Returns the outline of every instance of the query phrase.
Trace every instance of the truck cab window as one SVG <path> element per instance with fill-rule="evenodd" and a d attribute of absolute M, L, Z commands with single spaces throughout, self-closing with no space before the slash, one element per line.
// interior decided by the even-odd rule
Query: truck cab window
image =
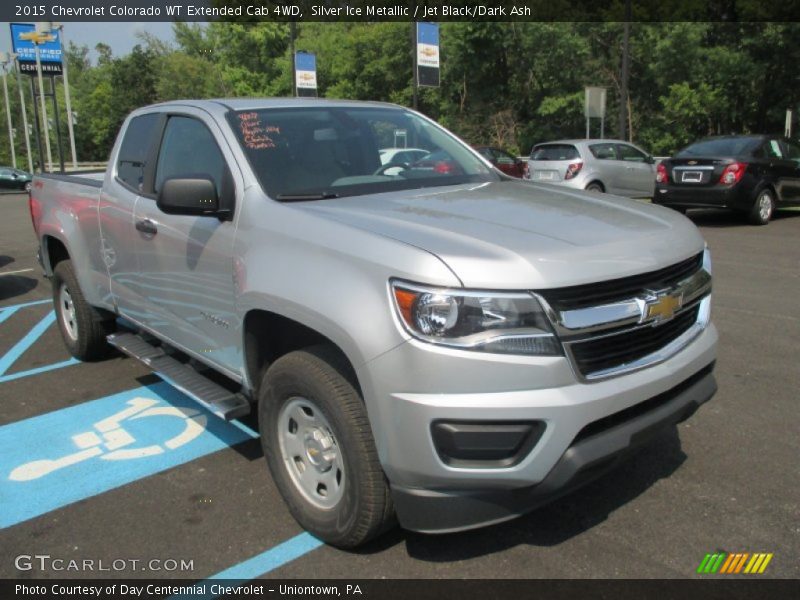
<path fill-rule="evenodd" d="M 155 129 L 161 115 L 156 112 L 135 117 L 130 121 L 120 148 L 117 164 L 117 178 L 136 191 L 142 191 L 144 172 L 147 155 L 150 149 Z"/>
<path fill-rule="evenodd" d="M 156 194 L 162 187 L 165 180 L 172 178 L 195 177 L 199 176 L 210 177 L 216 186 L 217 192 L 221 195 L 225 185 L 226 162 L 213 136 L 204 124 L 194 118 L 174 116 L 168 120 L 164 133 L 156 169 L 155 186 Z"/>

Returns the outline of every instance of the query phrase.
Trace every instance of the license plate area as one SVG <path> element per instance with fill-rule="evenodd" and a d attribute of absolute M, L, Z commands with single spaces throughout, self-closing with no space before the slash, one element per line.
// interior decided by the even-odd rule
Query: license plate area
<path fill-rule="evenodd" d="M 541 170 L 535 172 L 535 180 L 548 181 L 555 179 L 555 172 L 551 170 Z"/>
<path fill-rule="evenodd" d="M 703 175 L 702 171 L 692 171 L 688 170 L 686 171 L 682 171 L 681 176 L 681 183 L 702 183 Z"/>

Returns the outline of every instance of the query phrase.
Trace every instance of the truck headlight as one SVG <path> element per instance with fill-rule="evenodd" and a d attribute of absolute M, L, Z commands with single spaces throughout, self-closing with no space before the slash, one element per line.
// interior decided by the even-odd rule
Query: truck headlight
<path fill-rule="evenodd" d="M 403 325 L 410 334 L 423 341 L 461 349 L 494 353 L 549 356 L 562 355 L 562 349 L 540 304 L 532 294 L 523 292 L 499 292 L 436 288 L 399 281 L 391 281 L 391 287 L 396 309 Z"/>

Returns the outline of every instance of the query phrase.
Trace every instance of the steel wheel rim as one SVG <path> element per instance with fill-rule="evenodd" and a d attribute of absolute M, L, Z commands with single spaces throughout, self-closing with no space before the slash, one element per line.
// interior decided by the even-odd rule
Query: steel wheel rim
<path fill-rule="evenodd" d="M 300 494 L 310 503 L 316 507 L 325 510 L 333 509 L 343 497 L 346 480 L 342 453 L 329 422 L 314 402 L 302 397 L 292 397 L 283 406 L 278 417 L 278 438 L 281 458 L 292 483 Z"/>
<path fill-rule="evenodd" d="M 772 209 L 772 201 L 770 195 L 765 192 L 760 195 L 759 200 L 759 215 L 761 220 L 766 221 L 771 217 Z"/>
<path fill-rule="evenodd" d="M 58 313 L 63 329 L 71 341 L 76 342 L 78 339 L 78 327 L 74 303 L 66 283 L 62 283 L 58 295 Z"/>

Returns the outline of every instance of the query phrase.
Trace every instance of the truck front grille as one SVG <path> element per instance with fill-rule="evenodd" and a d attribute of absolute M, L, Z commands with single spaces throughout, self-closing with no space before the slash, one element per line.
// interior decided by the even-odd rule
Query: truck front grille
<path fill-rule="evenodd" d="M 559 311 L 571 310 L 606 304 L 619 300 L 634 297 L 645 289 L 652 288 L 658 289 L 669 286 L 691 275 L 702 267 L 703 253 L 701 252 L 693 257 L 660 270 L 633 276 L 597 283 L 580 285 L 548 290 L 542 290 L 538 292 L 544 297 L 552 308 Z"/>
<path fill-rule="evenodd" d="M 645 326 L 611 335 L 605 334 L 601 336 L 572 343 L 570 349 L 575 363 L 581 374 L 585 376 L 627 365 L 658 351 L 679 337 L 697 323 L 700 305 L 696 305 L 664 323 Z"/>
<path fill-rule="evenodd" d="M 577 375 L 587 381 L 620 375 L 652 365 L 667 359 L 691 342 L 709 323 L 712 280 L 704 251 L 670 266 L 647 273 L 590 284 L 535 291 L 551 316 L 554 328 Z"/>

